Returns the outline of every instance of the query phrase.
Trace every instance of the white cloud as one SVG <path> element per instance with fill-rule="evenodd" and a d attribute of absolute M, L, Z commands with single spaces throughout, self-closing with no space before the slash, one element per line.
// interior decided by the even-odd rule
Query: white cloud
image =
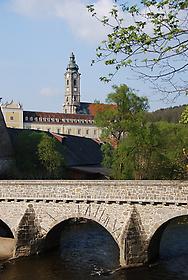
<path fill-rule="evenodd" d="M 106 30 L 101 23 L 96 21 L 87 10 L 86 6 L 89 2 L 86 0 L 9 0 L 9 7 L 15 12 L 20 15 L 30 17 L 37 18 L 56 17 L 62 19 L 69 25 L 71 29 L 77 36 L 86 40 L 93 41 L 97 41 L 103 39 L 107 31 Z M 113 0 L 97 0 L 95 4 L 96 11 L 99 16 L 109 15 L 109 13 L 113 5 Z"/>
<path fill-rule="evenodd" d="M 10 9 L 18 14 L 29 17 L 38 18 L 42 18 L 55 17 L 64 20 L 68 25 L 71 29 L 74 34 L 80 38 L 89 41 L 98 41 L 104 39 L 108 31 L 108 29 L 95 19 L 91 15 L 87 10 L 86 5 L 90 4 L 91 0 L 8 0 L 8 5 Z M 113 6 L 114 2 L 113 0 L 94 0 L 96 12 L 98 17 L 108 16 L 110 11 Z M 133 17 L 129 13 L 124 13 L 119 9 L 120 16 L 125 19 L 124 23 L 126 27 L 127 26 L 134 23 Z M 153 34 L 153 25 L 150 20 L 147 20 L 147 24 L 145 30 L 149 34 Z M 135 20 L 145 20 L 145 16 L 149 9 L 145 8 L 141 12 L 141 16 L 137 16 Z M 151 8 L 153 12 L 158 12 L 157 6 L 154 6 Z M 165 7 L 166 12 L 168 12 L 168 6 Z"/>
<path fill-rule="evenodd" d="M 40 91 L 40 95 L 47 97 L 51 97 L 54 96 L 59 95 L 60 91 L 57 89 L 46 87 L 42 88 Z"/>

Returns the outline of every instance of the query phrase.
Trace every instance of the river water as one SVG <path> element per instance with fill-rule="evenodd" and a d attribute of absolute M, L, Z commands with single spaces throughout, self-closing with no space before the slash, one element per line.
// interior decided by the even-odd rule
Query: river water
<path fill-rule="evenodd" d="M 161 258 L 158 264 L 152 267 L 146 267 L 122 270 L 111 273 L 110 271 L 118 267 L 118 250 L 116 244 L 103 228 L 100 228 L 94 224 L 84 224 L 70 225 L 64 229 L 61 240 L 61 248 L 55 252 L 46 254 L 19 259 L 6 264 L 0 274 L 0 280 L 87 280 L 172 280 L 188 280 L 188 225 L 170 225 L 164 232 L 161 244 L 160 253 Z"/>

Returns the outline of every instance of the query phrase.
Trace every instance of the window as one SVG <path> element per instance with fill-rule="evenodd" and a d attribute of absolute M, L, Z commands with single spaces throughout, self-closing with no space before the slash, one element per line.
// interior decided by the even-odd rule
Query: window
<path fill-rule="evenodd" d="M 78 85 L 77 84 L 77 82 L 75 78 L 74 80 L 74 86 Z"/>
<path fill-rule="evenodd" d="M 71 134 L 71 129 L 68 129 L 68 134 Z"/>
<path fill-rule="evenodd" d="M 28 121 L 28 117 L 25 117 L 25 121 Z"/>
<path fill-rule="evenodd" d="M 69 80 L 67 80 L 67 87 L 69 84 Z"/>
<path fill-rule="evenodd" d="M 33 121 L 33 117 L 30 117 L 30 121 Z"/>
<path fill-rule="evenodd" d="M 57 133 L 60 134 L 60 129 L 57 129 Z"/>
<path fill-rule="evenodd" d="M 14 120 L 14 117 L 12 116 L 10 116 L 10 120 Z"/>
<path fill-rule="evenodd" d="M 78 129 L 78 135 L 82 134 L 81 133 L 81 129 Z"/>
<path fill-rule="evenodd" d="M 96 135 L 96 130 L 94 130 L 94 135 Z"/>
<path fill-rule="evenodd" d="M 89 134 L 89 130 L 87 128 L 86 133 L 87 136 Z"/>

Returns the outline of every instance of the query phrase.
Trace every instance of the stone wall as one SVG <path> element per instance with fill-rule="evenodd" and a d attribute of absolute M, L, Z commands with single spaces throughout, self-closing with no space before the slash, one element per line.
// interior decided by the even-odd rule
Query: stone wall
<path fill-rule="evenodd" d="M 41 251 L 43 247 L 43 242 L 50 231 L 57 225 L 71 218 L 84 218 L 95 221 L 106 229 L 112 236 L 118 245 L 120 250 L 120 264 L 132 266 L 146 263 L 148 260 L 150 241 L 158 229 L 168 221 L 176 217 L 184 215 L 188 215 L 188 181 L 176 181 L 0 181 L 0 219 L 10 227 L 16 240 L 15 257 L 26 255 Z"/>

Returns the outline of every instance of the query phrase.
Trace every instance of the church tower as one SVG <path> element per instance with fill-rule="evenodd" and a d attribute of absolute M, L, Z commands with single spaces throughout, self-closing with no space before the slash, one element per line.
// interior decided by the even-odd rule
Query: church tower
<path fill-rule="evenodd" d="M 76 114 L 78 108 L 80 104 L 80 77 L 79 68 L 77 64 L 76 63 L 74 54 L 72 53 L 70 57 L 69 63 L 66 70 L 65 75 L 65 98 L 63 108 L 63 113 L 74 114 Z"/>

